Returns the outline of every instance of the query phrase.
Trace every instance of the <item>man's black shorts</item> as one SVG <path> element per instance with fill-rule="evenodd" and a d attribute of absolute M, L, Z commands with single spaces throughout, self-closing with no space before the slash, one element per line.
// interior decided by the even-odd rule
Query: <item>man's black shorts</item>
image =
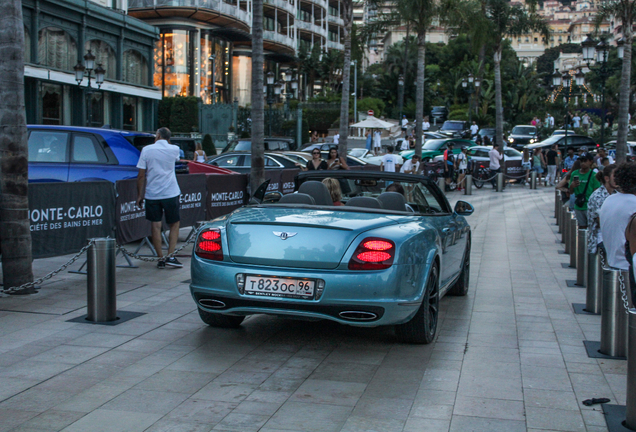
<path fill-rule="evenodd" d="M 452 165 L 447 165 L 448 168 L 446 172 L 445 170 L 445 174 L 444 177 L 447 178 L 452 178 L 453 176 L 454 170 L 454 166 Z"/>
<path fill-rule="evenodd" d="M 179 196 L 172 198 L 157 200 L 145 200 L 146 219 L 152 222 L 161 222 L 163 214 L 165 213 L 166 224 L 171 225 L 180 221 L 179 206 Z"/>

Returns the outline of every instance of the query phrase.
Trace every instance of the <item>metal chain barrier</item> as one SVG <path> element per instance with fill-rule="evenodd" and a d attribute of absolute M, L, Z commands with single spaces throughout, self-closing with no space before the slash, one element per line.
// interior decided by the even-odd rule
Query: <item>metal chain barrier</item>
<path fill-rule="evenodd" d="M 38 279 L 32 282 L 27 283 L 17 287 L 11 287 L 0 291 L 5 294 L 11 294 L 30 288 L 32 288 L 41 283 L 51 278 L 60 272 L 64 270 L 72 264 L 78 259 L 94 244 L 94 240 L 91 239 L 86 246 L 85 246 L 74 256 L 67 262 L 57 269 Z"/>
<path fill-rule="evenodd" d="M 158 257 L 145 257 L 134 253 L 127 250 L 122 246 L 118 244 L 116 246 L 119 251 L 128 256 L 135 259 L 147 262 L 155 262 L 168 259 L 177 255 L 177 253 L 186 248 L 189 244 L 194 243 L 198 236 L 198 232 L 197 232 L 191 236 L 186 241 L 181 247 L 177 249 L 173 252 L 167 255 L 160 258 Z"/>
<path fill-rule="evenodd" d="M 625 281 L 623 276 L 622 271 L 619 271 L 618 276 L 619 286 L 625 311 L 626 314 L 629 314 L 629 306 L 628 297 L 626 292 L 626 288 Z"/>
<path fill-rule="evenodd" d="M 20 291 L 34 287 L 51 278 L 62 271 L 63 271 L 75 262 L 95 243 L 93 239 L 90 239 L 87 245 L 85 246 L 75 255 L 68 261 L 57 269 L 38 279 L 20 286 L 3 289 L 0 292 L 4 294 L 13 294 Z M 134 253 L 130 252 L 118 244 L 116 246 L 119 251 L 132 258 L 147 262 L 153 262 L 170 258 L 174 256 L 179 252 L 186 248 L 190 244 L 195 242 L 198 235 L 199 229 L 191 234 L 183 245 L 170 254 L 160 258 L 156 257 L 144 257 Z"/>

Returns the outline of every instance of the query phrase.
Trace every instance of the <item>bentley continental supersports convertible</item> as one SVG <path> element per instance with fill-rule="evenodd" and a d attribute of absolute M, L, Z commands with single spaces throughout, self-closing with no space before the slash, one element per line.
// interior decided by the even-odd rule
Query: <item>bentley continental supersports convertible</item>
<path fill-rule="evenodd" d="M 205 224 L 198 233 L 191 266 L 191 291 L 203 322 L 216 327 L 238 327 L 248 314 L 266 314 L 311 320 L 326 319 L 349 325 L 369 327 L 392 325 L 400 342 L 421 344 L 433 342 L 436 334 L 440 299 L 446 294 L 463 296 L 467 293 L 469 282 L 471 230 L 464 217 L 474 212 L 470 204 L 460 201 L 452 208 L 435 183 L 424 176 L 370 171 L 310 171 L 299 174 L 296 180 L 296 192 L 282 196 L 277 193 L 255 193 L 251 204 Z M 330 191 L 322 181 L 327 177 L 336 198 L 343 197 L 335 205 Z"/>

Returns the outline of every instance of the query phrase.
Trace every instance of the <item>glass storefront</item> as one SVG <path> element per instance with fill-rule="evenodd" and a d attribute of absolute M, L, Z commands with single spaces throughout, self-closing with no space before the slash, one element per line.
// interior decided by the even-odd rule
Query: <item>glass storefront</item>
<path fill-rule="evenodd" d="M 206 31 L 188 30 L 164 29 L 161 34 L 161 38 L 156 44 L 154 56 L 154 69 L 153 84 L 162 89 L 163 97 L 184 96 L 198 96 L 206 103 L 211 103 L 213 99 L 217 102 L 230 102 L 231 64 L 231 43 L 215 37 Z"/>
<path fill-rule="evenodd" d="M 189 31 L 185 30 L 172 30 L 163 32 L 157 48 L 155 52 L 155 67 L 154 82 L 155 86 L 163 88 L 163 97 L 184 96 L 192 95 L 192 84 L 191 76 L 192 72 L 191 59 L 191 48 Z"/>
<path fill-rule="evenodd" d="M 123 99 L 123 129 L 128 130 L 137 131 L 137 98 L 125 96 Z"/>
<path fill-rule="evenodd" d="M 41 102 L 42 124 L 49 125 L 63 125 L 62 97 L 63 95 L 61 85 L 49 84 L 43 84 L 41 88 L 42 95 Z"/>

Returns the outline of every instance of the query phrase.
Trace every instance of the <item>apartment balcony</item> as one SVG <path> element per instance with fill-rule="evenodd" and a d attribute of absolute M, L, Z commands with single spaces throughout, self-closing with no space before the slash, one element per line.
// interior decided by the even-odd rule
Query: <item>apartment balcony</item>
<path fill-rule="evenodd" d="M 275 7 L 280 10 L 283 10 L 294 16 L 296 15 L 296 6 L 291 4 L 288 0 L 264 0 L 264 5 L 269 5 Z"/>
<path fill-rule="evenodd" d="M 310 4 L 312 4 L 312 3 L 326 9 L 328 8 L 328 0 L 298 0 L 298 1 Z"/>
<path fill-rule="evenodd" d="M 283 34 L 270 30 L 263 30 L 263 41 L 264 49 L 270 51 L 278 53 L 284 53 L 294 55 L 296 46 L 295 39 Z"/>
<path fill-rule="evenodd" d="M 128 14 L 142 20 L 155 20 L 181 18 L 222 26 L 249 35 L 251 23 L 251 15 L 237 6 L 221 0 L 128 0 Z"/>
<path fill-rule="evenodd" d="M 329 49 L 333 49 L 341 51 L 344 51 L 344 44 L 338 42 L 332 41 L 327 41 L 327 48 Z"/>
<path fill-rule="evenodd" d="M 318 25 L 298 19 L 296 19 L 294 24 L 299 30 L 308 32 L 312 33 L 326 37 L 327 35 L 327 31 Z"/>
<path fill-rule="evenodd" d="M 343 27 L 344 27 L 344 20 L 340 17 L 334 15 L 328 14 L 328 23 L 337 25 Z"/>

